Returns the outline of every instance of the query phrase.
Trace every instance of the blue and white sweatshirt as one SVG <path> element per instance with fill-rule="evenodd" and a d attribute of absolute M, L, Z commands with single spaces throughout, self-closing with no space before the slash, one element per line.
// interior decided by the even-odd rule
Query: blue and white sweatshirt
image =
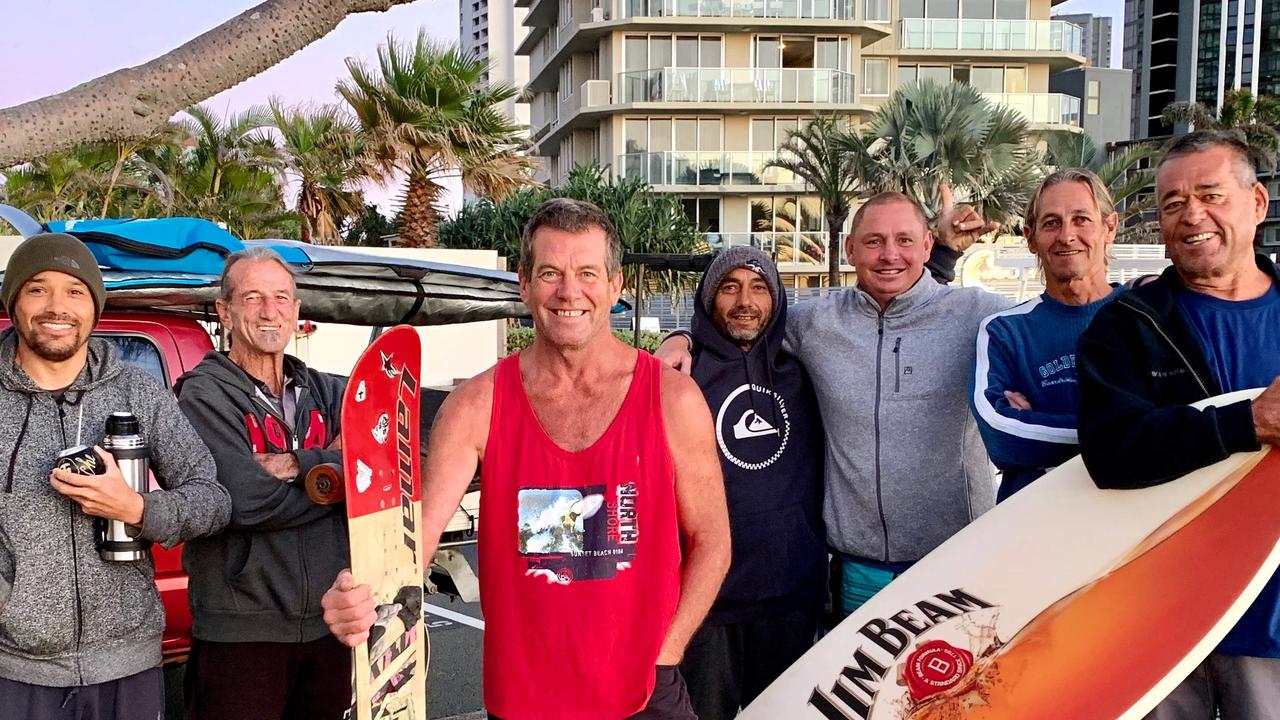
<path fill-rule="evenodd" d="M 1085 305 L 1066 305 L 1045 294 L 983 320 L 977 336 L 977 361 L 969 399 L 990 458 L 1003 473 L 998 499 L 1005 499 L 1046 472 L 1078 454 L 1077 415 L 1079 401 L 1075 362 L 1077 341 L 1100 308 L 1123 291 L 1119 287 L 1105 298 Z M 1005 390 L 1023 394 L 1032 406 L 1031 410 L 1016 409 L 1004 395 Z"/>

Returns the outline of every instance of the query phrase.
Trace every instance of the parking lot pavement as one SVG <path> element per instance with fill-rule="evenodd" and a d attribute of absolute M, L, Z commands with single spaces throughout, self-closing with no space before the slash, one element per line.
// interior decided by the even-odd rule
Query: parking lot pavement
<path fill-rule="evenodd" d="M 428 672 L 428 716 L 434 720 L 484 720 L 481 686 L 481 657 L 483 634 L 483 622 L 478 603 L 466 603 L 440 595 L 427 596 L 424 608 L 431 647 L 431 654 Z M 477 567 L 476 548 L 469 545 L 461 550 L 473 568 Z"/>

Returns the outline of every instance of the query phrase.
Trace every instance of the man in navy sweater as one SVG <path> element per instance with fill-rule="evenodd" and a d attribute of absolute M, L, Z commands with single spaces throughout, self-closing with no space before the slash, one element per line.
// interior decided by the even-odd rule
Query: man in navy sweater
<path fill-rule="evenodd" d="M 1079 430 L 1083 459 L 1097 485 L 1109 488 L 1145 487 L 1170 481 L 1240 451 L 1258 450 L 1263 443 L 1280 448 L 1280 275 L 1271 261 L 1253 251 L 1256 227 L 1266 214 L 1269 198 L 1249 159 L 1248 148 L 1236 135 L 1199 131 L 1177 138 L 1157 167 L 1156 185 L 1161 231 L 1173 266 L 1151 283 L 1125 293 L 1101 309 L 1081 338 L 1078 352 L 1080 395 Z M 1151 720 L 1258 720 L 1275 717 L 1280 704 L 1280 576 L 1273 576 L 1250 608 L 1211 655 L 1150 714 Z M 1266 386 L 1256 398 L 1198 411 L 1188 404 L 1220 393 Z"/>
<path fill-rule="evenodd" d="M 1076 422 L 1078 406 L 1076 351 L 1078 340 L 1099 309 L 1122 291 L 1107 282 L 1107 252 L 1116 235 L 1118 217 L 1108 190 L 1096 174 L 1084 169 L 1067 169 L 1048 176 L 1029 203 L 1025 217 L 1027 244 L 1039 261 L 1046 287 L 1043 295 L 985 319 L 977 335 L 977 359 L 970 401 L 991 461 L 1003 472 L 996 501 L 1002 501 L 1045 473 L 1078 453 Z"/>
<path fill-rule="evenodd" d="M 687 649 L 681 668 L 697 715 L 703 720 L 731 719 L 813 644 L 823 600 L 827 554 L 822 518 L 823 478 L 823 431 L 812 383 L 798 360 L 783 349 L 788 303 L 775 265 L 768 255 L 754 247 L 734 246 L 718 254 L 698 286 L 691 331 L 697 345 L 692 355 L 692 374 L 715 417 L 716 436 L 728 503 L 733 555 L 731 566 L 713 607 Z"/>

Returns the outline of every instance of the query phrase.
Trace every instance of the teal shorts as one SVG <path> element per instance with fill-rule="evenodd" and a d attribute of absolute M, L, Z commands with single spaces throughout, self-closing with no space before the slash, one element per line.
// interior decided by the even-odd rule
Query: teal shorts
<path fill-rule="evenodd" d="M 900 574 L 889 570 L 861 563 L 845 558 L 840 559 L 841 578 L 838 611 L 841 618 L 846 617 L 864 604 Z"/>

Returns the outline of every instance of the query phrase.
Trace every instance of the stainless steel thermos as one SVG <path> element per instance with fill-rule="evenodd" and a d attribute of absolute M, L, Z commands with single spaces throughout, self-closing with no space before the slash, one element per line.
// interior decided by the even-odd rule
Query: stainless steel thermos
<path fill-rule="evenodd" d="M 135 492 L 144 493 L 148 491 L 148 480 L 149 454 L 145 439 L 141 435 L 137 418 L 131 412 L 114 412 L 107 419 L 103 447 L 111 452 L 123 475 L 125 481 Z M 139 529 L 118 520 L 99 520 L 97 524 L 96 545 L 101 558 L 106 561 L 129 562 L 145 559 L 152 542 L 137 537 Z"/>

